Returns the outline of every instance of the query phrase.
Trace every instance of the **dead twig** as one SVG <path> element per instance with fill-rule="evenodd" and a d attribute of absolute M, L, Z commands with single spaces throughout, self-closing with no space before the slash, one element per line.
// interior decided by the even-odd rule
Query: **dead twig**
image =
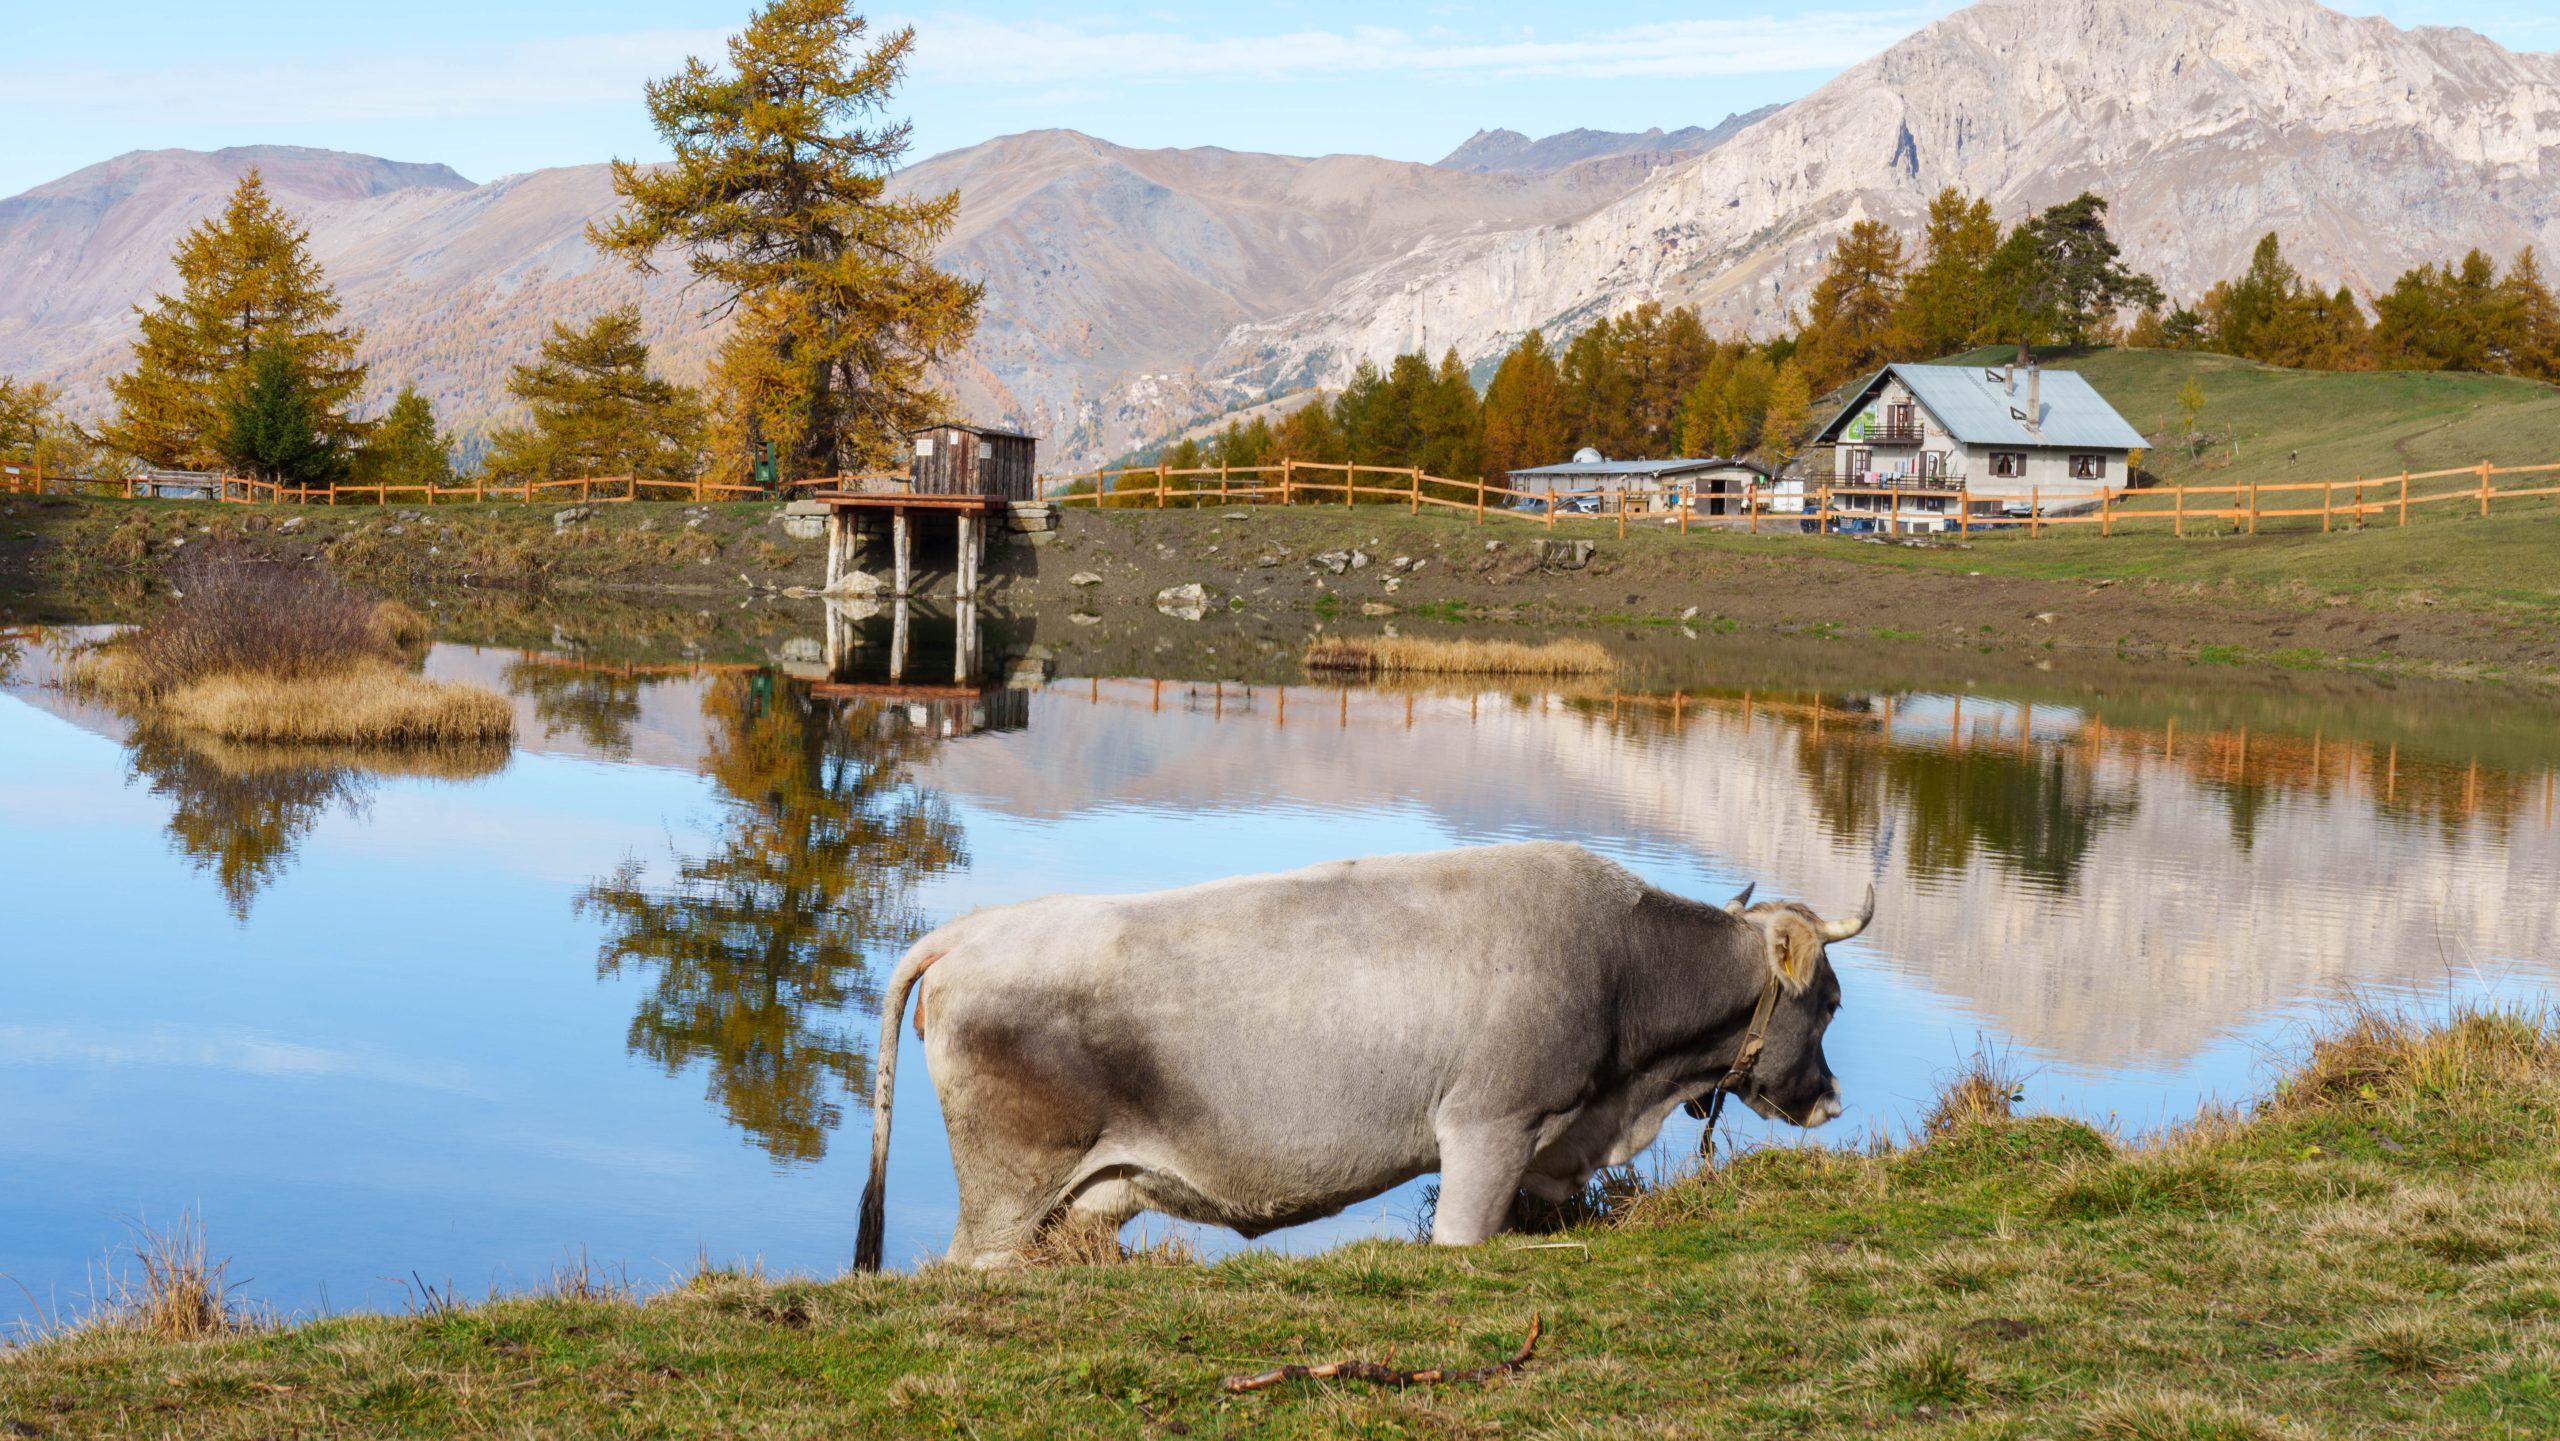
<path fill-rule="evenodd" d="M 1530 1362 L 1543 1328 L 1543 1315 L 1533 1315 L 1525 1340 L 1513 1355 L 1494 1364 L 1469 1370 L 1430 1369 L 1405 1371 L 1366 1361 L 1346 1360 L 1311 1366 L 1290 1365 L 1252 1375 L 1227 1377 L 1221 1384 L 1226 1392 L 1239 1394 L 1265 1389 L 1292 1380 L 1325 1379 L 1349 1379 L 1397 1389 L 1417 1385 L 1482 1382 L 1520 1369 Z"/>

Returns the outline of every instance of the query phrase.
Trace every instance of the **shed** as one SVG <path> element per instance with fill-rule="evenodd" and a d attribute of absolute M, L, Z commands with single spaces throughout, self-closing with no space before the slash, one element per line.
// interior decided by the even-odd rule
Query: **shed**
<path fill-rule="evenodd" d="M 917 495 L 974 496 L 1016 501 L 1036 500 L 1036 438 L 1021 432 L 948 422 L 907 432 L 912 448 L 910 486 Z"/>
<path fill-rule="evenodd" d="M 1652 510 L 1676 509 L 1682 496 L 1691 501 L 1697 514 L 1717 515 L 1739 513 L 1741 501 L 1751 487 L 1767 483 L 1768 470 L 1749 461 L 1723 457 L 1682 457 L 1669 459 L 1620 461 L 1589 459 L 1509 471 L 1508 483 L 1511 490 L 1553 499 L 1560 496 L 1602 497 L 1627 492 L 1638 496 L 1641 508 Z"/>

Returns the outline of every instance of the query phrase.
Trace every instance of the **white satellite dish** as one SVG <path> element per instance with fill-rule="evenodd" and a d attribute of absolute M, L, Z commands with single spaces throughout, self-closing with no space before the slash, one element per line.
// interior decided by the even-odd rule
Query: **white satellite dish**
<path fill-rule="evenodd" d="M 1573 461 L 1577 464 L 1596 464 L 1605 463 L 1605 457 L 1596 448 L 1583 447 L 1574 454 Z"/>

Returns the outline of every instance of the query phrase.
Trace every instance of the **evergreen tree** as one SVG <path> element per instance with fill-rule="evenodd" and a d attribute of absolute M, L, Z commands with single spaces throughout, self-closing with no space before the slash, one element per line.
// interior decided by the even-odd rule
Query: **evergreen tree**
<path fill-rule="evenodd" d="M 868 45 L 869 24 L 842 0 L 770 0 L 729 43 L 725 71 L 690 58 L 681 72 L 647 86 L 647 108 L 675 158 L 663 167 L 616 160 L 612 178 L 625 210 L 588 233 L 592 242 L 647 275 L 660 255 L 675 248 L 736 322 L 714 363 L 713 387 L 721 405 L 717 443 L 724 463 L 741 463 L 763 440 L 780 443 L 789 478 L 826 475 L 887 462 L 908 430 L 941 417 L 946 401 L 931 387 L 931 370 L 963 349 L 975 329 L 982 289 L 933 267 L 929 258 L 956 218 L 959 196 L 892 194 L 889 180 L 910 145 L 910 124 L 879 120 L 908 64 L 915 33 L 903 27 Z"/>
<path fill-rule="evenodd" d="M 1415 414 L 1418 448 L 1412 461 L 1429 475 L 1456 481 L 1470 481 L 1478 475 L 1482 462 L 1483 438 L 1480 402 L 1466 368 L 1454 348 L 1446 351 L 1418 403 Z"/>
<path fill-rule="evenodd" d="M 2171 349 L 2166 330 L 2166 321 L 2159 303 L 2144 306 L 2125 336 L 2126 347 L 2140 349 Z"/>
<path fill-rule="evenodd" d="M 2537 250 L 2529 245 L 2517 256 L 2503 282 L 2512 332 L 2510 366 L 2515 373 L 2546 381 L 2560 381 L 2560 304 L 2541 272 Z"/>
<path fill-rule="evenodd" d="M 686 480 L 700 470 L 703 424 L 700 401 L 691 389 L 650 375 L 636 305 L 600 314 L 583 329 L 556 322 L 536 364 L 514 366 L 507 389 L 531 410 L 531 425 L 504 427 L 493 433 L 485 467 L 491 478 L 510 481 L 629 475 L 639 479 Z"/>
<path fill-rule="evenodd" d="M 1896 357 L 1896 319 L 1902 296 L 1904 261 L 1902 238 L 1882 221 L 1866 220 L 1855 222 L 1836 244 L 1823 275 L 1815 285 L 1796 360 L 1811 386 L 1823 389 L 1869 373 Z"/>
<path fill-rule="evenodd" d="M 1483 477 L 1497 484 L 1512 470 L 1559 462 L 1567 458 L 1567 424 L 1561 375 L 1541 332 L 1532 330 L 1501 362 L 1488 386 L 1483 403 Z"/>
<path fill-rule="evenodd" d="M 2156 282 L 2127 268 L 2106 226 L 2107 201 L 2086 192 L 2075 199 L 2053 207 L 2015 228 L 1995 253 L 1985 281 L 1991 294 L 1992 326 L 1984 338 L 2028 344 L 2087 344 L 2120 309 L 2160 304 L 2163 298 Z"/>
<path fill-rule="evenodd" d="M 1740 448 L 1735 445 L 1728 396 L 1738 360 L 1732 353 L 1721 352 L 1711 361 L 1684 400 L 1681 412 L 1681 453 L 1689 457 L 1731 455 Z"/>
<path fill-rule="evenodd" d="M 2249 267 L 2238 280 L 2215 288 L 2205 309 L 2212 322 L 2214 345 L 2224 353 L 2280 365 L 2299 365 L 2310 344 L 2303 318 L 2304 284 L 2297 270 L 2282 257 L 2278 234 L 2270 232 L 2258 242 Z"/>
<path fill-rule="evenodd" d="M 133 344 L 134 368 L 109 382 L 119 410 L 100 437 L 113 449 L 155 466 L 202 467 L 221 459 L 220 438 L 229 404 L 250 381 L 249 362 L 269 349 L 281 349 L 299 375 L 296 388 L 314 407 L 316 426 L 340 450 L 361 438 L 365 427 L 348 415 L 364 387 L 365 370 L 355 359 L 362 332 L 333 326 L 341 306 L 308 248 L 308 233 L 275 205 L 254 168 L 238 183 L 222 215 L 199 224 L 186 234 L 172 257 L 180 282 L 177 296 L 157 295 L 150 310 L 137 307 L 141 334 Z"/>
<path fill-rule="evenodd" d="M 1606 321 L 1587 327 L 1567 345 L 1558 366 L 1568 440 L 1573 447 L 1592 447 L 1615 459 L 1630 458 L 1639 446 L 1634 377 L 1622 360 L 1617 326 Z"/>
<path fill-rule="evenodd" d="M 452 436 L 439 430 L 432 404 L 412 387 L 404 386 L 365 444 L 353 455 L 352 468 L 357 482 L 395 486 L 448 486 L 453 483 Z"/>
<path fill-rule="evenodd" d="M 1986 199 L 1969 198 L 1950 185 L 1931 202 L 1922 240 L 1922 255 L 1906 280 L 1896 322 L 1902 354 L 1914 359 L 1933 359 L 1962 351 L 1985 337 L 1992 318 L 1986 277 L 2001 242 L 2001 229 Z"/>
<path fill-rule="evenodd" d="M 257 478 L 295 486 L 327 485 L 345 475 L 347 454 L 325 423 L 326 412 L 291 350 L 279 344 L 258 352 L 244 368 L 245 376 L 225 398 L 215 441 L 218 457 L 232 469 Z"/>
<path fill-rule="evenodd" d="M 1280 457 L 1301 462 L 1339 464 L 1348 458 L 1347 447 L 1340 429 L 1334 421 L 1332 408 L 1318 398 L 1290 412 L 1276 430 L 1276 450 Z"/>
<path fill-rule="evenodd" d="M 12 457 L 33 452 L 52 420 L 57 400 L 54 392 L 47 386 L 33 382 L 21 383 L 8 376 L 0 376 L 0 457 Z"/>
<path fill-rule="evenodd" d="M 1257 415 L 1249 425 L 1231 419 L 1213 443 L 1208 458 L 1232 468 L 1250 468 L 1272 463 L 1279 455 L 1277 439 L 1267 419 Z"/>

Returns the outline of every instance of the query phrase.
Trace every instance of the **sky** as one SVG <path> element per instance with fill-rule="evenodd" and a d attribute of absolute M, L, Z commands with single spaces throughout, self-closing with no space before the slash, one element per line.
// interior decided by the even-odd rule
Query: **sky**
<path fill-rule="evenodd" d="M 1209 145 L 1304 154 L 1355 151 L 1428 162 L 1482 128 L 1553 131 L 1712 125 L 1728 114 L 1794 98 L 1957 7 L 1948 0 L 1755 0 L 1687 5 L 1644 0 L 1566 6 L 1510 0 L 1397 6 L 1339 0 L 1085 8 L 1040 0 L 981 0 L 874 12 L 875 25 L 915 24 L 918 58 L 896 108 L 915 123 L 915 158 L 1024 130 L 1066 126 L 1134 147 Z M 304 0 L 208 5 L 199 0 L 0 1 L 0 197 L 134 149 L 286 143 L 448 164 L 476 181 L 549 166 L 664 155 L 640 102 L 640 86 L 695 54 L 713 58 L 749 0 L 451 0 L 410 7 Z M 2560 9 L 2547 0 L 2354 0 L 2336 7 L 2411 24 L 2467 25 L 2516 50 L 2560 50 Z"/>

